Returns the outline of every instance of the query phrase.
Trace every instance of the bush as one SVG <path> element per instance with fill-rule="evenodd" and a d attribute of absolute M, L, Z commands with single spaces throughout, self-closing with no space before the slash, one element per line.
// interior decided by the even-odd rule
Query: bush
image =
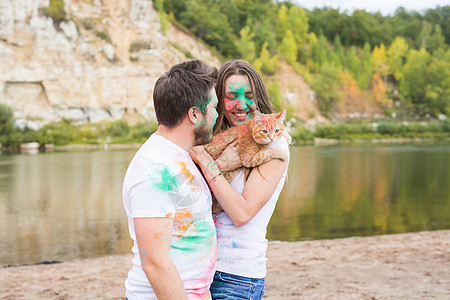
<path fill-rule="evenodd" d="M 3 145 L 9 145 L 11 141 L 11 134 L 13 130 L 13 111 L 9 106 L 2 104 L 0 104 L 0 143 Z"/>
<path fill-rule="evenodd" d="M 81 135 L 79 129 L 72 124 L 70 120 L 63 120 L 63 121 L 55 123 L 48 124 L 38 130 L 37 136 L 40 144 L 48 144 L 63 145 L 73 143 L 80 140 Z"/>
<path fill-rule="evenodd" d="M 101 31 L 97 31 L 96 34 L 96 36 L 102 39 L 107 42 L 107 43 L 112 44 L 112 41 L 110 37 L 107 33 Z"/>
<path fill-rule="evenodd" d="M 316 131 L 316 136 L 322 138 L 332 138 L 336 139 L 351 138 L 351 135 L 372 134 L 373 132 L 372 126 L 369 124 L 354 124 L 340 123 L 338 124 L 325 124 L 317 126 Z"/>
<path fill-rule="evenodd" d="M 302 126 L 298 126 L 291 135 L 293 139 L 294 140 L 298 142 L 300 141 L 304 142 L 313 141 L 314 139 L 314 134 L 312 131 L 305 127 L 301 125 Z"/>
<path fill-rule="evenodd" d="M 59 24 L 64 21 L 67 21 L 66 12 L 64 6 L 64 0 L 50 0 L 49 6 L 47 7 L 42 8 L 41 11 L 45 16 L 52 18 L 54 23 L 57 28 L 59 28 Z"/>
<path fill-rule="evenodd" d="M 142 50 L 147 50 L 151 49 L 151 45 L 148 43 L 144 41 L 140 40 L 141 41 L 135 41 L 132 43 L 131 44 L 129 48 L 129 52 L 133 53 L 134 52 L 138 52 Z"/>
<path fill-rule="evenodd" d="M 130 128 L 127 122 L 123 120 L 120 120 L 116 121 L 110 122 L 105 125 L 106 129 L 106 134 L 111 136 L 114 137 L 126 137 L 130 131 Z"/>
<path fill-rule="evenodd" d="M 134 139 L 142 140 L 146 140 L 149 136 L 157 130 L 157 126 L 158 126 L 156 122 L 146 122 L 144 123 L 139 123 L 133 126 L 131 132 L 131 137 Z"/>

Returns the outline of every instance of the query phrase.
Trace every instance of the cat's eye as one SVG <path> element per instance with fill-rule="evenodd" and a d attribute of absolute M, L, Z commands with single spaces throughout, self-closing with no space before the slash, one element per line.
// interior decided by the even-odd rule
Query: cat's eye
<path fill-rule="evenodd" d="M 265 134 L 268 134 L 268 131 L 267 130 L 263 130 L 261 131 Z"/>
<path fill-rule="evenodd" d="M 281 129 L 276 129 L 275 131 L 277 134 L 280 130 Z"/>

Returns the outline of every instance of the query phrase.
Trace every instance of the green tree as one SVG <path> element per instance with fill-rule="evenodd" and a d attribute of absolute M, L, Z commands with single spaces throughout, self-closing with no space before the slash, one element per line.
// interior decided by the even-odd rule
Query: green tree
<path fill-rule="evenodd" d="M 428 40 L 426 49 L 431 53 L 433 53 L 437 50 L 441 48 L 445 48 L 446 47 L 445 38 L 439 25 L 435 25 L 433 33 L 431 35 Z"/>
<path fill-rule="evenodd" d="M 427 82 L 425 74 L 427 74 L 427 69 L 430 58 L 429 53 L 425 49 L 419 50 L 413 50 L 415 49 L 409 51 L 404 69 L 404 74 L 399 84 L 400 100 L 412 104 L 416 107 L 418 113 L 422 114 L 426 111 L 424 107 L 424 102 L 426 90 Z"/>
<path fill-rule="evenodd" d="M 335 106 L 337 98 L 337 90 L 339 86 L 340 72 L 341 74 L 342 69 L 333 64 L 328 62 L 324 62 L 321 66 L 319 74 L 315 78 L 312 84 L 313 89 L 317 94 L 318 101 L 320 109 L 325 114 L 331 111 L 331 109 Z"/>
<path fill-rule="evenodd" d="M 416 47 L 420 49 L 427 49 L 427 42 L 430 36 L 431 36 L 432 28 L 432 24 L 428 23 L 430 22 L 423 21 L 422 24 L 420 32 L 416 39 Z"/>
<path fill-rule="evenodd" d="M 346 67 L 353 76 L 353 78 L 359 78 L 361 70 L 361 62 L 358 56 L 357 50 L 355 46 L 351 46 L 346 56 L 346 61 L 345 65 Z"/>
<path fill-rule="evenodd" d="M 154 4 L 157 10 L 160 21 L 161 27 L 161 29 L 164 35 L 165 35 L 169 25 L 168 22 L 168 17 L 164 9 L 164 0 L 154 0 Z"/>
<path fill-rule="evenodd" d="M 359 75 L 356 79 L 360 90 L 365 90 L 369 85 L 372 78 L 374 68 L 374 64 L 372 58 L 371 52 L 371 48 L 368 42 L 366 42 L 363 48 L 361 58 L 360 57 L 361 65 Z"/>
<path fill-rule="evenodd" d="M 344 65 L 345 61 L 345 55 L 343 47 L 341 41 L 340 35 L 339 34 L 335 36 L 334 41 L 334 51 L 336 54 L 338 60 L 337 63 L 341 64 L 339 65 Z"/>
<path fill-rule="evenodd" d="M 440 114 L 450 115 L 450 103 L 449 99 L 450 91 L 450 61 L 446 61 L 433 56 L 428 67 L 425 75 L 426 79 L 424 102 L 424 113 L 428 113 L 436 118 Z"/>
<path fill-rule="evenodd" d="M 234 43 L 236 39 L 228 22 L 226 15 L 220 12 L 219 7 L 214 0 L 203 0 L 199 1 L 193 0 L 188 0 L 186 3 L 186 10 L 180 14 L 180 22 L 194 33 L 198 37 L 217 49 L 220 53 L 226 57 L 235 56 L 237 51 L 235 43 Z"/>

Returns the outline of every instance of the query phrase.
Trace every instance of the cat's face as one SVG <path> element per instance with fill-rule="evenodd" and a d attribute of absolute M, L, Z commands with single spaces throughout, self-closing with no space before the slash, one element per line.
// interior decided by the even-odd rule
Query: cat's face
<path fill-rule="evenodd" d="M 256 109 L 256 103 L 254 97 L 253 92 L 250 85 L 248 77 L 245 75 L 232 75 L 226 79 L 225 84 L 225 95 L 224 100 L 225 112 L 225 116 L 228 120 L 228 121 L 234 125 L 238 125 L 252 118 Z"/>
<path fill-rule="evenodd" d="M 276 114 L 262 115 L 259 111 L 255 111 L 255 116 L 253 130 L 253 137 L 255 141 L 259 144 L 269 144 L 273 141 L 279 138 L 284 132 L 284 126 L 283 122 L 285 118 L 286 114 L 286 109 L 281 112 Z"/>

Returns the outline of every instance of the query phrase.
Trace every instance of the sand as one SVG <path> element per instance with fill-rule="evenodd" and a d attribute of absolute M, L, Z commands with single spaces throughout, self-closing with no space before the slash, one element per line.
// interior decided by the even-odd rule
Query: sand
<path fill-rule="evenodd" d="M 268 250 L 268 272 L 264 299 L 441 299 L 450 299 L 450 230 L 393 235 L 299 242 L 270 243 Z M 131 255 L 121 255 L 71 261 L 55 264 L 0 268 L 0 299 L 124 299 L 124 281 L 131 264 Z"/>

